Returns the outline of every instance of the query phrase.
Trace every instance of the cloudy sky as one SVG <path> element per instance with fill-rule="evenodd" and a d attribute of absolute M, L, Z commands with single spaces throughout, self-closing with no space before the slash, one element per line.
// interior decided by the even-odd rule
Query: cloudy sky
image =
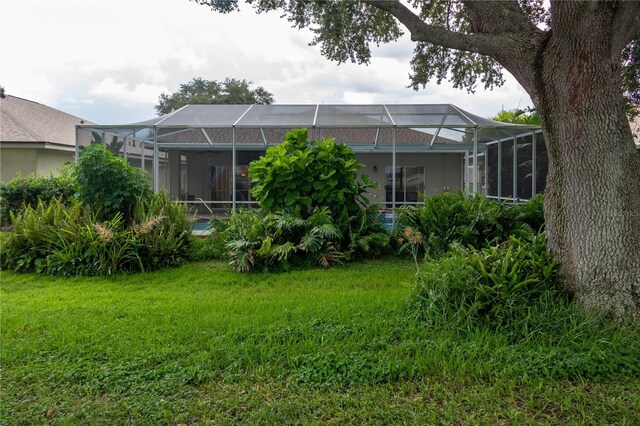
<path fill-rule="evenodd" d="M 292 29 L 287 21 L 275 14 L 257 15 L 245 4 L 241 13 L 222 15 L 187 0 L 0 0 L 0 83 L 8 94 L 37 101 L 101 124 L 134 122 L 153 117 L 159 94 L 176 91 L 179 85 L 197 76 L 212 80 L 219 80 L 230 77 L 250 80 L 273 93 L 277 103 L 451 103 L 482 116 L 491 116 L 500 110 L 528 106 L 532 101 L 510 75 L 505 86 L 491 91 L 478 90 L 474 95 L 452 88 L 450 84 L 432 84 L 417 92 L 408 88 L 412 45 L 408 39 L 375 49 L 371 65 L 337 64 L 322 57 L 318 47 L 307 46 L 312 37 L 309 32 Z"/>

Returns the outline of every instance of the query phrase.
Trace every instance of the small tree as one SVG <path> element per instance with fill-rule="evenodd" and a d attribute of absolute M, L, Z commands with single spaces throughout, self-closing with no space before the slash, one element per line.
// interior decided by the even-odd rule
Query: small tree
<path fill-rule="evenodd" d="M 99 211 L 99 220 L 108 220 L 112 218 L 119 212 L 123 214 L 126 221 L 130 218 L 132 209 L 137 197 L 150 194 L 150 190 L 147 184 L 145 173 L 140 169 L 130 166 L 125 159 L 114 155 L 104 144 L 90 144 L 82 153 L 77 163 L 75 172 L 78 189 L 78 197 L 84 203 Z"/>
<path fill-rule="evenodd" d="M 355 214 L 368 203 L 365 193 L 368 188 L 372 188 L 377 185 L 369 181 L 367 175 L 362 175 L 361 180 L 357 180 L 357 171 L 365 166 L 357 161 L 352 149 L 343 144 L 336 144 L 331 138 L 320 141 L 307 141 L 307 129 L 297 129 L 286 134 L 286 140 L 278 146 L 270 147 L 264 156 L 251 163 L 249 172 L 253 185 L 252 194 L 263 209 L 269 211 L 286 210 L 307 217 L 315 208 L 328 207 L 338 219 L 344 215 Z"/>

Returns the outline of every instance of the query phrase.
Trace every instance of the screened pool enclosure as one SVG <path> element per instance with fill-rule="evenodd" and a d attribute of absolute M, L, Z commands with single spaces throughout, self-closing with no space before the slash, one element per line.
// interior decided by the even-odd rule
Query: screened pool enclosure
<path fill-rule="evenodd" d="M 492 121 L 467 112 L 451 104 L 425 105 L 328 105 L 188 105 L 167 115 L 136 123 L 117 125 L 81 125 L 77 127 L 76 156 L 82 147 L 96 140 L 105 141 L 111 150 L 125 157 L 130 163 L 148 171 L 155 192 L 165 187 L 175 199 L 195 206 L 202 214 L 254 205 L 247 167 L 270 147 L 283 141 L 287 132 L 295 128 L 307 128 L 311 139 L 333 138 L 337 143 L 345 143 L 354 150 L 359 161 L 366 165 L 362 172 L 378 183 L 380 188 L 371 192 L 370 201 L 384 208 L 394 208 L 400 205 L 420 203 L 422 194 L 431 195 L 442 192 L 462 190 L 481 193 L 499 199 L 527 199 L 544 189 L 547 165 L 547 155 L 540 128 Z"/>

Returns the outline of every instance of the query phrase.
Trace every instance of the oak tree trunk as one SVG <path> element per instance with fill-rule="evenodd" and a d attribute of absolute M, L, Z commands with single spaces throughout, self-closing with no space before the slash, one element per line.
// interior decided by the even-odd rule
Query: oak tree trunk
<path fill-rule="evenodd" d="M 561 279 L 570 293 L 574 294 L 586 311 L 610 314 L 617 316 L 631 315 L 637 318 L 640 312 L 640 151 L 634 147 L 631 131 L 625 113 L 619 82 L 619 60 L 609 49 L 610 44 L 603 41 L 611 31 L 603 20 L 563 28 L 567 33 L 555 31 L 541 50 L 534 67 L 536 76 L 532 96 L 540 114 L 549 156 L 549 167 L 545 197 L 545 216 L 550 248 L 560 265 Z"/>

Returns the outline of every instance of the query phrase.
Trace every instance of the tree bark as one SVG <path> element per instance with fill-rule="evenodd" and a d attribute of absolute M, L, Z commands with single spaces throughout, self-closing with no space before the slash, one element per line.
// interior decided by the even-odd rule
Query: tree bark
<path fill-rule="evenodd" d="M 559 263 L 562 281 L 570 293 L 574 294 L 587 312 L 598 312 L 620 316 L 631 315 L 637 318 L 640 312 L 640 153 L 634 146 L 630 127 L 626 117 L 619 81 L 620 58 L 610 51 L 611 30 L 605 19 L 597 19 L 595 14 L 577 16 L 565 11 L 577 24 L 554 31 L 535 62 L 536 76 L 532 97 L 539 112 L 549 155 L 549 167 L 545 197 L 545 216 L 550 248 Z"/>
<path fill-rule="evenodd" d="M 549 155 L 549 167 L 545 197 L 545 217 L 550 249 L 559 263 L 561 280 L 568 292 L 574 295 L 586 312 L 596 312 L 620 317 L 630 315 L 640 320 L 640 153 L 634 146 L 629 124 L 626 118 L 619 78 L 622 49 L 640 29 L 640 7 L 637 2 L 557 1 L 551 3 L 552 29 L 545 31 L 519 23 L 516 2 L 465 2 L 475 33 L 452 42 L 452 34 L 419 22 L 405 7 L 387 1 L 367 1 L 393 14 L 412 32 L 412 39 L 490 55 L 514 75 L 531 96 L 539 113 Z M 501 16 L 513 16 L 512 21 L 501 24 Z M 496 50 L 496 40 L 502 43 L 502 48 Z M 443 32 L 437 38 L 431 33 Z"/>

